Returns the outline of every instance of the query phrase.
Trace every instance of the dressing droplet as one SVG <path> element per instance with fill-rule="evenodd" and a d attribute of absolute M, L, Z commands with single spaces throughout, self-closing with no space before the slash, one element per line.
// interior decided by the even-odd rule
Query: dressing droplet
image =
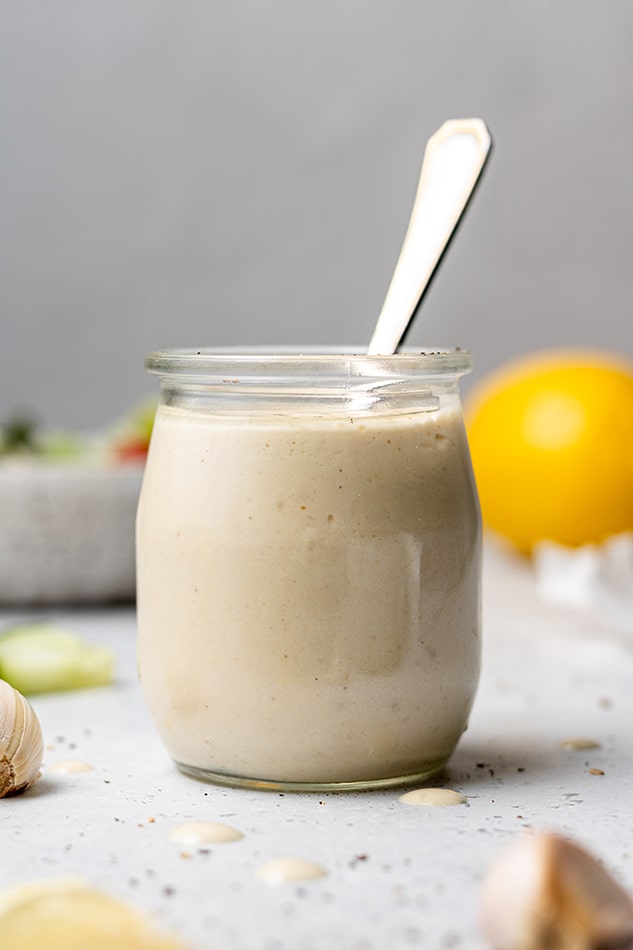
<path fill-rule="evenodd" d="M 188 822 L 173 828 L 169 835 L 170 840 L 183 844 L 194 846 L 214 843 L 225 843 L 235 841 L 244 837 L 242 832 L 226 824 L 209 822 Z"/>
<path fill-rule="evenodd" d="M 327 870 L 314 862 L 305 859 L 290 857 L 279 857 L 269 861 L 257 869 L 256 876 L 261 880 L 270 884 L 283 884 L 319 878 L 327 875 Z"/>
<path fill-rule="evenodd" d="M 80 760 L 64 760 L 54 764 L 47 769 L 48 773 L 63 774 L 73 774 L 93 771 L 94 767 L 88 763 Z"/>
<path fill-rule="evenodd" d="M 559 744 L 561 748 L 572 750 L 585 750 L 601 748 L 601 744 L 594 740 L 582 737 L 573 737 L 562 740 Z"/>
<path fill-rule="evenodd" d="M 467 798 L 460 793 L 450 789 L 444 788 L 422 788 L 410 791 L 400 796 L 399 801 L 406 804 L 421 806 L 426 806 L 443 807 L 464 804 L 467 802 Z"/>

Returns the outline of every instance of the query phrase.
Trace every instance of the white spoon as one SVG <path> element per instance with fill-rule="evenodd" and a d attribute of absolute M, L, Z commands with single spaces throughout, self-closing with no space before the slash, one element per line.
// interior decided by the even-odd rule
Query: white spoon
<path fill-rule="evenodd" d="M 467 206 L 491 150 L 493 139 L 481 118 L 448 120 L 429 140 L 425 152 L 416 197 L 401 253 L 368 349 L 369 355 L 390 355 L 396 352 L 408 330 L 432 278 Z"/>

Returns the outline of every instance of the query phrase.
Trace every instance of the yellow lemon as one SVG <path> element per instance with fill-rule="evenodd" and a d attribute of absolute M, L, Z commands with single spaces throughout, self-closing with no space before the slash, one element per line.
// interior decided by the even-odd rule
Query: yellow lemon
<path fill-rule="evenodd" d="M 600 541 L 615 533 L 633 530 L 633 362 L 616 355 L 594 351 L 554 350 L 528 356 L 505 365 L 474 388 L 465 405 L 466 421 L 484 523 L 514 543 L 519 550 L 529 553 L 539 540 L 548 539 L 571 546 Z"/>
<path fill-rule="evenodd" d="M 91 888 L 79 878 L 62 877 L 28 882 L 0 892 L 0 925 L 1 945 L 14 950 L 109 950 L 184 950 L 179 943 L 154 931 L 141 914 L 116 899 Z"/>

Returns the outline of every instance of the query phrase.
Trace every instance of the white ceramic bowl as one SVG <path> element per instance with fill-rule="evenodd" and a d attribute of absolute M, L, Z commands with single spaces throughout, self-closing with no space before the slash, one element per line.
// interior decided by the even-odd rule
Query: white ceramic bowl
<path fill-rule="evenodd" d="M 86 604 L 131 601 L 135 596 L 134 520 L 143 471 L 142 464 L 113 466 L 75 462 L 50 462 L 34 459 L 12 459 L 0 461 L 0 605 Z"/>

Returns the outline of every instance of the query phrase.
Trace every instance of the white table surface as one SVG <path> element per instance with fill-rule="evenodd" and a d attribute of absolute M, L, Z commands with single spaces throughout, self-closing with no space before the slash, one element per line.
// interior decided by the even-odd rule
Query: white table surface
<path fill-rule="evenodd" d="M 75 874 L 145 909 L 197 950 L 395 950 L 412 947 L 483 948 L 476 919 L 480 880 L 503 845 L 524 828 L 548 828 L 568 835 L 594 852 L 629 890 L 633 891 L 633 688 L 633 634 L 611 630 L 596 617 L 538 603 L 528 564 L 487 550 L 484 575 L 484 670 L 471 723 L 445 775 L 433 783 L 462 791 L 468 804 L 444 808 L 411 807 L 398 802 L 399 791 L 346 794 L 280 794 L 227 789 L 201 783 L 177 773 L 155 734 L 143 703 L 135 673 L 135 621 L 133 609 L 49 611 L 39 615 L 57 620 L 93 641 L 112 645 L 118 657 L 117 680 L 112 687 L 32 698 L 48 743 L 42 779 L 24 795 L 0 801 L 0 886 L 48 876 Z M 280 854 L 316 859 L 330 871 L 326 877 L 301 884 L 271 886 L 255 878 L 256 867 Z M 176 844 L 167 837 L 173 826 L 188 820 L 223 821 L 245 832 L 242 841 L 209 847 L 205 853 Z M 69 757 L 93 764 L 94 771 L 71 775 L 50 774 L 48 767 Z M 601 743 L 600 749 L 573 752 L 559 746 L 569 737 L 586 737 Z M 16 611 L 0 615 L 2 625 L 25 616 Z"/>

